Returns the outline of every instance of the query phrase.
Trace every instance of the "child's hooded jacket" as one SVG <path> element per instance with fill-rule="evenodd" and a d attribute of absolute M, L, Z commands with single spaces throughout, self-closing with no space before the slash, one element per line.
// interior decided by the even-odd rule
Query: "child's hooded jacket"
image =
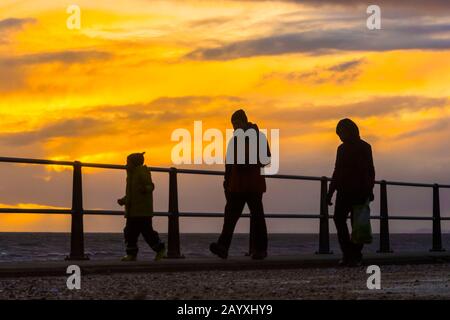
<path fill-rule="evenodd" d="M 136 153 L 128 156 L 127 167 L 126 194 L 123 199 L 125 204 L 125 218 L 152 216 L 153 214 L 153 196 L 154 184 L 153 184 L 150 171 L 148 167 L 144 165 L 144 157 L 142 153 Z"/>

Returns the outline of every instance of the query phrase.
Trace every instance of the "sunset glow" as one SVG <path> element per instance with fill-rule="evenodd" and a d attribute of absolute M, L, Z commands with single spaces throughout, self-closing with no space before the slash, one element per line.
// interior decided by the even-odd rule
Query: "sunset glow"
<path fill-rule="evenodd" d="M 383 29 L 375 31 L 367 31 L 365 1 L 349 1 L 350 5 L 336 5 L 337 1 L 277 1 L 149 1 L 145 0 L 105 1 L 76 0 L 81 10 L 81 30 L 69 30 L 66 26 L 68 1 L 38 0 L 29 1 L 1 0 L 0 7 L 0 114 L 3 123 L 0 132 L 0 156 L 7 156 L 122 164 L 128 153 L 146 151 L 148 165 L 171 166 L 171 132 L 178 128 L 192 129 L 194 121 L 201 119 L 206 127 L 223 130 L 230 128 L 229 116 L 237 108 L 245 108 L 251 120 L 263 128 L 280 130 L 280 172 L 316 175 L 330 175 L 334 162 L 335 150 L 339 142 L 334 130 L 339 118 L 350 117 L 360 125 L 363 138 L 373 145 L 378 178 L 448 183 L 450 158 L 448 139 L 450 131 L 450 4 L 438 9 L 431 3 L 428 9 L 415 1 L 383 6 Z M 1 207 L 12 207 L 29 200 L 44 206 L 55 204 L 45 197 L 39 201 L 13 198 L 22 190 L 8 191 L 8 182 L 2 181 Z M 29 183 L 51 184 L 61 172 L 59 168 L 47 167 L 34 176 L 22 173 Z M 0 231 L 22 230 L 33 221 L 11 215 L 0 219 Z M 49 221 L 65 229 L 64 221 Z M 10 166 L 2 165 L 1 172 L 9 171 Z M 100 175 L 100 171 L 89 171 L 91 175 Z"/>

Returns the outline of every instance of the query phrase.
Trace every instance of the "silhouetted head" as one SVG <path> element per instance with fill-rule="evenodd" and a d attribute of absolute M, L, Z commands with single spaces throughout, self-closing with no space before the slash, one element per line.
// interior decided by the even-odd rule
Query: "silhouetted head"
<path fill-rule="evenodd" d="M 337 123 L 336 132 L 337 134 L 343 142 L 351 142 L 360 139 L 360 136 L 358 127 L 355 122 L 354 122 L 350 119 L 347 118 L 340 120 L 338 124 Z"/>
<path fill-rule="evenodd" d="M 130 154 L 127 158 L 127 165 L 126 163 L 127 169 L 132 169 L 136 167 L 140 166 L 144 164 L 144 156 L 145 152 L 141 152 L 143 153 L 136 153 Z"/>
<path fill-rule="evenodd" d="M 240 109 L 233 113 L 231 120 L 234 130 L 241 129 L 245 130 L 248 126 L 248 119 L 246 115 L 244 110 Z"/>

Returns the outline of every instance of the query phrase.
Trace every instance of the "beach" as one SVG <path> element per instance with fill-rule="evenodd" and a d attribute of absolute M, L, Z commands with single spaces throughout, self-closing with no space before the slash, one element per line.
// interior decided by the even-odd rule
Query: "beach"
<path fill-rule="evenodd" d="M 366 272 L 366 267 L 348 268 L 322 268 L 275 270 L 221 271 L 140 273 L 85 275 L 81 277 L 81 290 L 68 290 L 66 284 L 67 277 L 25 277 L 0 279 L 0 299 L 134 299 L 171 299 L 212 299 L 217 300 L 226 299 L 239 300 L 254 299 L 258 300 L 267 299 L 434 299 L 450 299 L 450 262 L 439 264 L 409 265 L 391 265 L 381 266 L 381 290 L 369 290 L 366 283 L 369 276 Z"/>

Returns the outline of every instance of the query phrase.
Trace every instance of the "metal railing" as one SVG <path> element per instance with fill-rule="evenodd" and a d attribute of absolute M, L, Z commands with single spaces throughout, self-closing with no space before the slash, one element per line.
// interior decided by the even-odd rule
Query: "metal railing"
<path fill-rule="evenodd" d="M 440 189 L 449 189 L 450 185 L 400 182 L 380 180 L 375 183 L 380 185 L 380 215 L 371 215 L 371 219 L 380 219 L 379 231 L 380 235 L 379 252 L 384 253 L 391 252 L 389 234 L 389 220 L 432 220 L 432 251 L 443 251 L 442 242 L 441 221 L 450 219 L 450 217 L 441 217 L 440 210 L 440 198 L 439 193 Z M 83 215 L 124 215 L 123 211 L 105 210 L 90 210 L 83 207 L 82 167 L 108 169 L 125 170 L 125 165 L 82 163 L 78 161 L 60 161 L 33 159 L 0 157 L 0 162 L 7 163 L 34 164 L 46 165 L 69 166 L 73 168 L 72 209 L 34 209 L 12 208 L 0 208 L 0 213 L 53 214 L 71 214 L 71 236 L 69 260 L 81 260 L 88 259 L 84 251 Z M 178 187 L 177 178 L 179 174 L 210 175 L 219 176 L 225 174 L 220 171 L 200 170 L 154 167 L 149 167 L 151 171 L 169 173 L 169 200 L 167 212 L 155 212 L 155 216 L 168 216 L 168 258 L 181 258 L 180 245 L 179 217 L 223 217 L 223 213 L 180 212 L 178 204 Z M 398 186 L 432 188 L 433 192 L 433 202 L 432 215 L 427 217 L 419 216 L 389 216 L 388 208 L 387 186 Z M 330 254 L 329 225 L 329 219 L 333 217 L 329 214 L 326 199 L 330 177 L 321 177 L 277 174 L 265 177 L 271 179 L 283 179 L 309 181 L 316 181 L 320 183 L 320 208 L 318 214 L 287 214 L 273 213 L 265 214 L 265 218 L 290 218 L 319 219 L 319 245 L 318 254 Z M 249 218 L 250 214 L 242 214 L 243 217 Z"/>

